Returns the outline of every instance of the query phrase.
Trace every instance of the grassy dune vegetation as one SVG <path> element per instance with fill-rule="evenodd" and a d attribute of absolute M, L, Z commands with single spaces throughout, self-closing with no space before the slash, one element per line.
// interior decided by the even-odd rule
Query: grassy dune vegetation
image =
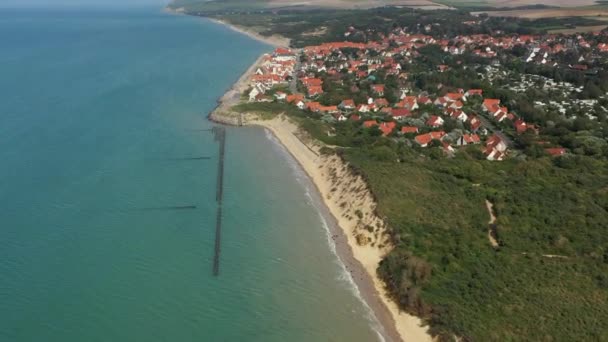
<path fill-rule="evenodd" d="M 434 159 L 389 144 L 373 148 L 344 150 L 343 155 L 368 181 L 379 205 L 377 212 L 389 222 L 396 247 L 381 264 L 378 271 L 401 306 L 428 319 L 434 333 L 448 339 L 453 334 L 474 341 L 608 341 L 608 211 L 608 162 L 586 157 L 566 157 L 496 163 L 481 162 L 464 153 L 453 159 Z M 488 241 L 488 213 L 484 204 L 486 198 L 494 203 L 498 221 L 497 232 L 500 248 L 494 249 Z"/>

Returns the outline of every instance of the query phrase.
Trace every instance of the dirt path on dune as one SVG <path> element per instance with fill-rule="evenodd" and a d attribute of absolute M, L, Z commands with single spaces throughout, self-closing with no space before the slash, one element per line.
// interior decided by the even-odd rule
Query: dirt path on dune
<path fill-rule="evenodd" d="M 495 228 L 496 217 L 495 216 L 493 210 L 493 204 L 489 201 L 487 200 L 485 201 L 487 210 L 490 216 L 488 233 L 488 237 L 489 241 L 493 248 L 498 248 L 499 246 L 498 242 L 495 237 L 493 233 L 493 228 Z"/>

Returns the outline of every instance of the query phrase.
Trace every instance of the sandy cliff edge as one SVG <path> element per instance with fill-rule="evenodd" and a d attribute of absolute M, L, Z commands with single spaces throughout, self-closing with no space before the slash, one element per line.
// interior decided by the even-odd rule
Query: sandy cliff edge
<path fill-rule="evenodd" d="M 383 281 L 378 276 L 376 270 L 383 257 L 391 248 L 385 237 L 385 224 L 375 213 L 376 203 L 365 181 L 359 176 L 352 173 L 347 164 L 338 156 L 322 156 L 318 152 L 321 145 L 301 135 L 298 127 L 283 115 L 270 120 L 259 120 L 246 114 L 243 125 L 257 125 L 270 130 L 279 141 L 300 165 L 317 188 L 325 204 L 336 220 L 337 225 L 343 234 L 346 246 L 339 246 L 340 241 L 336 241 L 338 252 L 342 247 L 361 267 L 361 275 L 356 268 L 351 268 L 351 275 L 355 281 L 363 297 L 385 329 L 386 338 L 404 341 L 434 341 L 420 318 L 401 311 L 393 300 L 387 295 Z M 372 226 L 372 232 L 367 231 Z M 366 287 L 366 282 L 372 285 Z"/>
<path fill-rule="evenodd" d="M 262 55 L 218 101 L 218 106 L 207 116 L 210 120 L 218 123 L 237 126 L 246 125 L 256 125 L 270 130 L 279 141 L 301 166 L 317 189 L 329 211 L 335 219 L 340 235 L 335 241 L 338 254 L 349 270 L 363 298 L 385 330 L 384 334 L 388 341 L 434 341 L 420 318 L 401 311 L 393 300 L 386 294 L 385 285 L 378 276 L 376 270 L 381 260 L 391 247 L 385 239 L 386 224 L 375 213 L 376 203 L 365 181 L 359 176 L 353 174 L 346 163 L 339 156 L 323 156 L 319 154 L 320 144 L 302 135 L 297 125 L 293 123 L 285 116 L 281 115 L 271 120 L 260 120 L 256 114 L 235 112 L 232 107 L 240 102 L 240 96 L 248 86 L 248 81 L 264 56 Z"/>

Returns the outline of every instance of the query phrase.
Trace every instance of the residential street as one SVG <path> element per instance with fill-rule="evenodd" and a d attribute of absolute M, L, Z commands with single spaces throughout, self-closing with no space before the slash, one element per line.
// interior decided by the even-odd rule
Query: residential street
<path fill-rule="evenodd" d="M 499 137 L 508 147 L 512 147 L 513 143 L 511 139 L 503 133 L 500 129 L 496 128 L 492 122 L 482 115 L 478 115 L 477 117 L 481 122 L 483 126 L 484 127 L 491 131 Z"/>

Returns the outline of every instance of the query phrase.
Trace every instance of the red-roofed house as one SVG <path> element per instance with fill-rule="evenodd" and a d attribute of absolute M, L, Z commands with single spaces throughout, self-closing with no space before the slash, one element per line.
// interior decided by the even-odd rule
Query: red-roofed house
<path fill-rule="evenodd" d="M 471 144 L 479 144 L 481 140 L 480 141 L 480 137 L 476 134 L 463 134 L 456 142 L 457 147 L 458 146 L 463 146 Z"/>
<path fill-rule="evenodd" d="M 566 149 L 564 148 L 546 148 L 545 151 L 552 156 L 560 156 L 565 154 L 566 153 Z"/>
<path fill-rule="evenodd" d="M 484 151 L 487 160 L 496 160 L 498 161 L 503 160 L 506 154 L 507 146 L 503 140 L 497 135 L 492 135 L 486 142 L 486 147 Z"/>
<path fill-rule="evenodd" d="M 338 107 L 341 109 L 346 110 L 351 110 L 355 109 L 355 104 L 354 100 L 350 99 L 346 99 L 341 102 Z"/>
<path fill-rule="evenodd" d="M 412 126 L 405 126 L 401 128 L 401 133 L 404 134 L 414 133 L 418 133 L 419 131 L 418 127 Z"/>
<path fill-rule="evenodd" d="M 517 119 L 514 123 L 515 128 L 518 134 L 520 134 L 524 133 L 529 130 L 535 131 L 533 132 L 537 134 L 538 134 L 538 128 L 533 124 L 529 124 L 524 121 L 521 119 Z"/>
<path fill-rule="evenodd" d="M 492 110 L 494 107 L 498 107 L 500 103 L 500 100 L 498 99 L 484 99 L 483 105 L 483 109 L 488 112 Z"/>
<path fill-rule="evenodd" d="M 431 115 L 433 116 L 430 116 L 426 123 L 428 126 L 435 127 L 439 127 L 443 125 L 444 121 L 441 117 L 435 115 Z"/>
<path fill-rule="evenodd" d="M 302 78 L 301 80 L 305 87 L 314 86 L 321 86 L 323 82 L 322 79 L 314 78 Z"/>
<path fill-rule="evenodd" d="M 489 113 L 493 116 L 496 121 L 501 122 L 508 117 L 508 109 L 505 107 L 501 107 L 497 105 L 496 105 L 491 108 L 490 107 Z"/>
<path fill-rule="evenodd" d="M 384 98 L 379 98 L 374 101 L 375 106 L 378 108 L 389 106 L 389 102 Z"/>
<path fill-rule="evenodd" d="M 422 104 L 427 104 L 425 105 L 432 104 L 433 102 L 429 97 L 423 96 L 419 96 L 417 100 L 417 103 Z"/>
<path fill-rule="evenodd" d="M 377 95 L 382 96 L 384 95 L 385 87 L 383 84 L 375 84 L 371 86 L 372 91 L 377 94 Z"/>
<path fill-rule="evenodd" d="M 397 120 L 401 120 L 407 117 L 411 116 L 411 111 L 407 109 L 403 108 L 391 108 L 391 116 Z"/>
<path fill-rule="evenodd" d="M 476 116 L 472 115 L 473 116 L 469 116 L 468 122 L 471 128 L 471 131 L 476 132 L 478 131 L 482 124 L 481 122 Z"/>
<path fill-rule="evenodd" d="M 437 106 L 442 107 L 446 107 L 448 103 L 448 101 L 443 97 L 438 97 L 433 103 Z"/>
<path fill-rule="evenodd" d="M 313 97 L 324 93 L 323 92 L 322 86 L 308 86 L 307 90 L 308 94 L 309 97 Z"/>
<path fill-rule="evenodd" d="M 419 108 L 417 100 L 419 100 L 414 96 L 406 96 L 406 97 L 397 103 L 396 102 L 396 107 L 405 108 L 410 110 L 414 110 L 418 108 Z"/>
<path fill-rule="evenodd" d="M 370 128 L 374 126 L 377 126 L 378 124 L 376 120 L 368 120 L 363 122 L 363 126 L 367 128 Z"/>
<path fill-rule="evenodd" d="M 443 141 L 442 144 L 442 145 L 444 152 L 449 153 L 450 153 L 454 152 L 454 148 L 447 142 Z"/>
<path fill-rule="evenodd" d="M 415 141 L 422 147 L 427 147 L 429 143 L 433 140 L 441 140 L 445 134 L 446 133 L 442 131 L 439 131 L 435 132 L 431 132 L 424 134 L 419 135 L 415 137 Z"/>
<path fill-rule="evenodd" d="M 370 112 L 370 108 L 369 105 L 365 104 L 361 104 L 356 107 L 357 111 L 361 113 L 366 113 Z"/>
<path fill-rule="evenodd" d="M 483 96 L 483 90 L 481 89 L 469 89 L 466 93 L 465 92 L 466 96 Z"/>
<path fill-rule="evenodd" d="M 334 113 L 338 113 L 338 107 L 336 106 L 321 106 L 323 105 L 319 106 L 319 111 L 325 113 L 333 114 Z M 346 120 L 346 118 L 343 119 Z"/>
<path fill-rule="evenodd" d="M 337 121 L 342 122 L 347 120 L 347 117 L 340 113 L 334 113 L 333 116 Z"/>
<path fill-rule="evenodd" d="M 464 95 L 460 93 L 448 93 L 443 97 L 449 102 L 454 102 L 463 99 Z"/>
<path fill-rule="evenodd" d="M 383 132 L 383 136 L 387 136 L 387 135 L 391 134 L 396 127 L 396 123 L 394 122 L 382 122 L 379 127 L 382 132 Z"/>
<path fill-rule="evenodd" d="M 465 105 L 459 100 L 458 101 L 452 102 L 449 106 L 449 108 L 460 109 Z"/>
<path fill-rule="evenodd" d="M 313 112 L 317 112 L 320 110 L 321 104 L 318 102 L 309 102 L 307 103 L 306 104 L 306 108 L 311 111 Z"/>
<path fill-rule="evenodd" d="M 450 117 L 454 119 L 459 120 L 462 122 L 466 122 L 468 118 L 467 114 L 462 111 L 463 110 L 458 109 L 454 109 L 450 108 L 447 112 L 450 116 Z"/>
<path fill-rule="evenodd" d="M 303 101 L 304 99 L 304 95 L 302 94 L 294 94 L 292 95 L 287 95 L 286 100 L 287 103 L 291 103 L 296 104 L 300 101 Z"/>
<path fill-rule="evenodd" d="M 281 91 L 277 91 L 274 95 L 275 98 L 280 101 L 286 99 L 287 95 L 286 93 Z"/>

